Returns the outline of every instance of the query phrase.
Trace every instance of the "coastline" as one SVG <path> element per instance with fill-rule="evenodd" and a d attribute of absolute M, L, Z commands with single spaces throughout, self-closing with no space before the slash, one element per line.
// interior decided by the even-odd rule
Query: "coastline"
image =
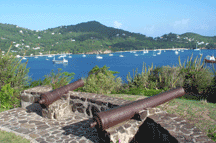
<path fill-rule="evenodd" d="M 104 52 L 98 51 L 102 53 L 101 54 L 117 53 L 122 52 L 127 52 L 134 51 L 138 52 L 139 51 L 144 51 L 142 50 L 135 50 L 123 51 L 119 51 L 113 52 L 110 50 L 105 50 Z M 24 57 L 33 57 L 37 56 L 40 57 L 44 56 L 53 55 L 51 56 L 62 55 L 58 53 L 59 54 L 52 54 L 40 55 L 26 56 Z M 86 54 L 91 55 L 92 54 L 96 54 L 99 52 L 95 51 L 91 51 L 93 52 L 79 53 L 77 53 L 77 55 L 82 54 Z M 184 49 L 182 50 L 188 49 L 189 51 L 189 48 L 175 48 L 175 50 L 179 50 Z M 159 51 L 160 50 L 174 50 L 172 49 L 168 48 L 170 49 L 155 49 L 155 50 Z M 75 55 L 72 53 L 66 53 L 66 55 Z M 153 51 L 154 49 L 148 49 L 148 51 Z M 202 49 L 207 50 L 205 48 Z M 23 57 L 22 55 L 21 57 Z"/>

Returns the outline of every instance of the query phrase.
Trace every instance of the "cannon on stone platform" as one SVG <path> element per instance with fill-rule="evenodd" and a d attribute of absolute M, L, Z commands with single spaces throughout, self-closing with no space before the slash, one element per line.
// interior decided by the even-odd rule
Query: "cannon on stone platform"
<path fill-rule="evenodd" d="M 80 79 L 80 80 L 74 82 L 59 88 L 49 92 L 44 93 L 41 95 L 41 99 L 40 99 L 39 103 L 45 105 L 46 107 L 48 106 L 59 99 L 65 94 L 69 91 L 71 91 L 77 89 L 79 87 L 85 86 L 84 85 L 84 81 Z"/>
<path fill-rule="evenodd" d="M 166 102 L 178 97 L 185 95 L 185 92 L 183 88 L 181 87 L 177 87 L 177 88 L 169 90 L 169 91 L 161 93 L 157 95 L 147 98 L 135 101 L 131 103 L 122 105 L 115 108 L 109 109 L 105 111 L 95 113 L 93 117 L 93 121 L 90 125 L 91 128 L 95 127 L 100 130 L 103 131 L 122 122 L 132 118 L 137 115 L 139 116 L 141 112 L 142 111 L 147 108 L 150 108 L 155 107 Z"/>

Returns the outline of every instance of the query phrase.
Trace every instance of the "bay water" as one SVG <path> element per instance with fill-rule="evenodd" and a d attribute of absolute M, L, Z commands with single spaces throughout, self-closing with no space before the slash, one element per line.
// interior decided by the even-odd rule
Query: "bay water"
<path fill-rule="evenodd" d="M 199 51 L 189 50 L 184 50 L 184 52 L 179 51 L 177 56 L 174 51 L 170 50 L 162 50 L 160 55 L 157 55 L 158 51 L 153 51 L 149 51 L 149 53 L 143 54 L 143 51 L 138 51 L 135 53 L 125 52 L 120 53 L 120 52 L 113 53 L 113 56 L 109 56 L 109 54 L 100 54 L 104 59 L 97 59 L 95 54 L 90 54 L 85 57 L 82 57 L 82 54 L 73 54 L 71 59 L 68 55 L 64 58 L 68 60 L 68 64 L 52 64 L 53 57 L 49 58 L 46 56 L 40 56 L 37 58 L 31 57 L 27 57 L 28 61 L 27 68 L 30 68 L 28 74 L 33 80 L 44 79 L 44 75 L 49 75 L 52 70 L 57 71 L 58 68 L 61 68 L 63 73 L 65 71 L 71 73 L 71 72 L 75 73 L 74 78 L 71 82 L 73 82 L 83 77 L 87 77 L 90 70 L 97 65 L 101 68 L 105 65 L 108 67 L 110 67 L 109 70 L 121 72 L 115 75 L 122 78 L 123 82 L 127 82 L 127 76 L 129 72 L 133 79 L 133 69 L 135 74 L 136 67 L 138 69 L 138 73 L 142 73 L 143 62 L 146 63 L 146 67 L 150 66 L 151 68 L 152 62 L 154 67 L 157 66 L 179 66 L 178 56 L 179 56 L 182 64 L 188 57 L 190 58 L 193 52 L 193 61 L 198 56 L 200 59 Z M 201 61 L 203 61 L 205 56 L 215 54 L 215 50 L 202 50 L 203 55 Z M 209 63 L 205 65 L 212 70 L 212 64 Z M 57 60 L 62 60 L 57 58 L 61 55 L 56 55 L 55 58 Z M 124 55 L 124 57 L 119 57 L 120 54 Z M 152 56 L 154 52 L 155 52 L 156 56 Z M 22 63 L 26 62 L 26 60 L 22 60 Z"/>

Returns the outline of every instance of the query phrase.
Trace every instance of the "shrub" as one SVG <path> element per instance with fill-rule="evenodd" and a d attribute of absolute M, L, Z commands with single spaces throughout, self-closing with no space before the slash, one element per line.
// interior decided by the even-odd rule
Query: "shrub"
<path fill-rule="evenodd" d="M 83 88 L 86 92 L 90 92 L 100 94 L 106 93 L 107 94 L 117 90 L 122 85 L 121 82 L 122 82 L 121 78 L 115 78 L 117 77 L 112 74 L 119 73 L 114 71 L 108 71 L 109 67 L 106 67 L 106 65 L 101 68 L 100 68 L 96 65 L 88 74 L 88 75 L 87 79 L 84 79 L 85 84 Z"/>
<path fill-rule="evenodd" d="M 135 74 L 135 76 L 133 73 L 133 79 L 131 78 L 130 73 L 130 71 L 127 76 L 128 85 L 131 89 L 131 87 L 133 88 L 135 87 L 143 89 L 147 87 L 150 73 L 153 69 L 153 65 L 152 63 L 152 67 L 148 67 L 148 72 L 145 70 L 147 70 L 146 67 L 146 63 L 144 67 L 144 62 L 143 65 L 142 73 L 140 74 L 137 73 L 138 68 L 136 69 Z"/>
<path fill-rule="evenodd" d="M 9 109 L 14 108 L 15 105 L 18 104 L 19 104 L 19 100 L 18 99 L 14 97 L 14 90 L 15 89 L 11 88 L 10 84 L 5 84 L 5 85 L 1 87 L 0 96 L 0 108 L 5 108 Z"/>
<path fill-rule="evenodd" d="M 9 53 L 12 46 L 12 42 L 11 45 L 9 48 L 7 53 L 3 56 L 0 53 L 0 89 L 6 87 L 8 87 L 4 89 L 9 90 L 11 87 L 13 90 L 13 94 L 14 100 L 19 99 L 20 99 L 20 95 L 21 91 L 23 91 L 26 85 L 28 85 L 28 83 L 30 80 L 29 75 L 28 77 L 29 68 L 26 68 L 28 61 L 24 63 L 20 63 L 22 59 L 17 59 L 16 57 Z M 18 103 L 14 106 L 20 106 L 20 103 Z M 10 84 L 10 88 L 7 86 L 5 85 Z M 9 91 L 5 91 L 5 93 L 10 93 Z"/>
<path fill-rule="evenodd" d="M 179 74 L 180 72 L 180 67 L 177 67 L 163 66 L 160 71 L 159 76 L 160 77 L 159 82 L 159 88 L 164 88 L 162 89 L 166 90 L 177 87 L 178 86 L 183 86 L 183 76 Z"/>
<path fill-rule="evenodd" d="M 52 86 L 52 88 L 53 90 L 61 87 L 70 83 L 70 82 L 74 77 L 75 74 L 73 73 L 63 72 L 59 72 L 63 70 L 60 68 L 58 68 L 58 73 L 54 73 L 54 70 L 52 70 L 52 72 L 48 75 L 43 76 L 46 78 L 42 81 L 42 85 L 47 85 Z"/>
<path fill-rule="evenodd" d="M 209 69 L 210 68 L 204 67 L 204 60 L 202 64 L 201 65 L 201 60 L 202 56 L 200 56 L 200 58 L 197 62 L 197 56 L 196 58 L 193 62 L 192 59 L 193 53 L 192 55 L 189 62 L 187 59 L 187 63 L 185 67 L 185 62 L 182 67 L 180 60 L 180 55 L 179 57 L 180 73 L 184 78 L 183 84 L 184 88 L 186 88 L 189 92 L 191 91 L 195 93 L 201 92 L 202 91 L 207 88 L 207 87 L 212 85 L 214 80 L 212 71 L 211 73 Z"/>

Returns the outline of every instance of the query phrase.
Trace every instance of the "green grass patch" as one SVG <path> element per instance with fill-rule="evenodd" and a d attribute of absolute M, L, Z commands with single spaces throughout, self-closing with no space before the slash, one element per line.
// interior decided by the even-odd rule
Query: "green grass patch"
<path fill-rule="evenodd" d="M 16 134 L 4 131 L 1 131 L 0 129 L 0 142 L 3 143 L 30 143 L 30 140 L 25 139 L 24 137 L 18 136 Z"/>

